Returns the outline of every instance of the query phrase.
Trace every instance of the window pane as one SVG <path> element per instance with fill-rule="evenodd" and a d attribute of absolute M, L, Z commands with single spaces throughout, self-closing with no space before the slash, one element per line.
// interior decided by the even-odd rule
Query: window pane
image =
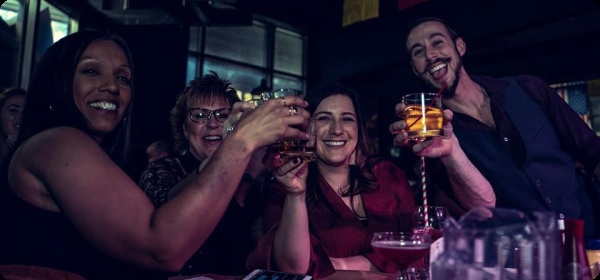
<path fill-rule="evenodd" d="M 187 65 L 186 76 L 187 74 L 186 81 L 186 85 L 190 83 L 189 82 L 197 76 L 197 71 L 198 73 L 197 67 L 198 69 L 198 64 L 197 59 L 193 56 L 188 56 Z"/>
<path fill-rule="evenodd" d="M 273 80 L 273 88 L 276 89 L 287 88 L 294 89 L 298 89 L 304 91 L 303 82 L 299 79 L 294 77 L 276 74 L 275 73 Z"/>
<path fill-rule="evenodd" d="M 0 90 L 17 85 L 18 71 L 21 55 L 20 51 L 23 40 L 24 8 L 17 0 L 10 0 L 4 2 L 0 8 L 0 34 L 2 34 L 0 42 Z"/>
<path fill-rule="evenodd" d="M 38 21 L 37 32 L 36 63 L 40 59 L 43 54 L 50 45 L 64 37 L 75 30 L 70 28 L 70 22 L 71 20 L 68 15 L 43 0 L 40 4 L 40 8 Z"/>
<path fill-rule="evenodd" d="M 202 35 L 201 37 L 202 28 L 198 26 L 192 26 L 191 25 L 190 30 L 189 50 L 198 52 L 201 51 L 201 41 Z"/>
<path fill-rule="evenodd" d="M 298 75 L 303 75 L 303 39 L 299 34 L 279 28 L 277 28 L 275 35 L 275 43 L 274 66 L 276 70 Z"/>
<path fill-rule="evenodd" d="M 205 59 L 203 70 L 204 74 L 209 73 L 209 71 L 214 71 L 222 78 L 229 80 L 234 88 L 244 93 L 251 92 L 252 89 L 260 85 L 260 81 L 265 78 L 265 73 L 259 70 L 234 64 L 224 62 L 212 59 Z"/>
<path fill-rule="evenodd" d="M 205 52 L 208 54 L 247 63 L 258 66 L 266 67 L 266 28 L 262 25 L 256 24 L 252 26 L 220 27 L 211 27 L 207 28 Z"/>

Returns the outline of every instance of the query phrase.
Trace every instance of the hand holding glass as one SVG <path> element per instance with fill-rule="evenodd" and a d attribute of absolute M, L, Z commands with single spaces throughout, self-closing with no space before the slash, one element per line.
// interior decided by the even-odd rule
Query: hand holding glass
<path fill-rule="evenodd" d="M 315 159 L 314 147 L 314 143 L 309 143 L 309 140 L 287 139 L 282 139 L 282 141 L 277 141 L 274 145 L 279 148 L 280 156 L 281 160 L 286 161 L 291 160 L 294 158 L 301 158 L 305 163 Z M 278 98 L 283 98 L 286 96 L 296 96 L 304 98 L 304 94 L 302 91 L 293 89 L 275 89 L 277 90 L 263 92 L 261 96 L 263 100 L 268 100 Z M 294 115 L 298 109 L 291 105 L 289 108 L 290 115 Z"/>

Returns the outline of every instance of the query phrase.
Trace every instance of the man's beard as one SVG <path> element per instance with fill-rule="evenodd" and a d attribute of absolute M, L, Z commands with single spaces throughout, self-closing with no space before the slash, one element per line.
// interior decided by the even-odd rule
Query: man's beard
<path fill-rule="evenodd" d="M 462 59 L 459 55 L 456 67 L 454 70 L 454 79 L 451 84 L 448 84 L 441 93 L 444 98 L 452 98 L 456 94 L 456 90 L 460 76 L 460 70 L 462 66 Z M 432 82 L 428 80 L 422 79 L 426 82 L 427 86 L 431 88 L 433 92 L 438 92 L 440 88 L 434 86 Z M 439 61 L 446 62 L 448 69 L 450 66 L 451 58 L 447 58 L 443 59 L 439 59 L 431 63 L 431 66 Z M 429 70 L 429 67 L 425 68 Z"/>

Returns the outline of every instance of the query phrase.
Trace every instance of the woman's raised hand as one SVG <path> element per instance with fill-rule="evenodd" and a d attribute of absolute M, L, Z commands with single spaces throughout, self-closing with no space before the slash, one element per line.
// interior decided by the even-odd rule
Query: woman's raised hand
<path fill-rule="evenodd" d="M 281 166 L 273 172 L 274 177 L 281 183 L 283 184 L 288 194 L 300 195 L 306 193 L 306 180 L 308 173 L 308 163 L 303 161 L 299 158 L 295 158 L 292 160 L 288 161 Z"/>
<path fill-rule="evenodd" d="M 311 115 L 304 109 L 308 104 L 302 98 L 293 96 L 285 96 L 287 97 L 268 100 L 253 110 L 247 110 L 246 105 L 238 105 L 234 110 L 233 116 L 241 113 L 233 131 L 229 134 L 233 133 L 239 136 L 246 141 L 250 141 L 251 146 L 255 149 L 272 144 L 279 140 L 286 138 L 303 139 L 309 139 L 309 135 L 305 131 Z M 228 124 L 224 128 L 227 130 Z"/>

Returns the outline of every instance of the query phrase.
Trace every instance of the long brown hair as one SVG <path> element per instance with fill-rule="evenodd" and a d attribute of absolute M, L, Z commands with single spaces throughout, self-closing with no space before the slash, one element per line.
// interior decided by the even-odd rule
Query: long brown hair
<path fill-rule="evenodd" d="M 364 124 L 359 102 L 358 94 L 353 90 L 338 83 L 321 85 L 309 92 L 305 98 L 309 105 L 306 109 L 313 115 L 316 109 L 323 100 L 334 95 L 344 95 L 349 97 L 353 104 L 357 118 L 358 134 L 357 145 L 355 149 L 356 164 L 349 167 L 350 171 L 348 181 L 351 185 L 339 195 L 346 196 L 353 196 L 359 194 L 372 192 L 379 188 L 372 170 L 372 161 L 368 158 L 369 152 L 368 136 Z M 331 211 L 331 206 L 324 197 L 319 184 L 319 180 L 320 174 L 315 162 L 309 163 L 309 171 L 307 179 L 307 202 L 310 204 L 323 205 Z M 351 205 L 353 205 L 352 201 L 351 197 Z"/>

